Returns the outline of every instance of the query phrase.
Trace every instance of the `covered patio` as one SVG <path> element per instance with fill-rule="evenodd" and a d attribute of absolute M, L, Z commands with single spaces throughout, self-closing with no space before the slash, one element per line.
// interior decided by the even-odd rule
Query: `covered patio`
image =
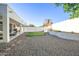
<path fill-rule="evenodd" d="M 10 41 L 18 36 L 24 32 L 24 27 L 25 25 L 21 18 L 17 15 L 15 11 L 12 9 L 6 4 L 2 4 L 0 7 L 0 42 L 4 43 L 5 41 L 5 43 L 10 42 Z"/>
<path fill-rule="evenodd" d="M 9 25 L 10 29 L 9 30 L 10 40 L 14 39 L 15 37 L 23 33 L 23 25 L 20 23 L 11 18 L 9 19 L 10 21 Z"/>

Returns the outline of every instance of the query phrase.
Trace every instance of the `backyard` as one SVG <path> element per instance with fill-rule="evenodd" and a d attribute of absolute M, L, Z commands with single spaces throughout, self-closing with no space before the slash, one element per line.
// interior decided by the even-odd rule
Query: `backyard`
<path fill-rule="evenodd" d="M 50 3 L 39 4 L 41 3 L 31 4 L 24 3 L 22 4 L 0 4 L 0 56 L 79 56 L 79 15 L 78 10 L 79 12 L 79 4 L 75 4 L 74 2 L 74 4 L 70 3 L 66 4 L 67 3 L 63 4 L 62 3 L 60 4 L 48 4 Z M 22 19 L 18 16 L 20 16 L 24 19 Z M 10 9 L 9 5 L 12 7 Z M 16 9 L 15 11 L 12 9 Z M 16 14 L 18 13 L 19 15 Z"/>
<path fill-rule="evenodd" d="M 41 36 L 46 34 L 43 32 L 28 32 L 27 31 L 26 36 L 30 37 L 37 36 Z"/>

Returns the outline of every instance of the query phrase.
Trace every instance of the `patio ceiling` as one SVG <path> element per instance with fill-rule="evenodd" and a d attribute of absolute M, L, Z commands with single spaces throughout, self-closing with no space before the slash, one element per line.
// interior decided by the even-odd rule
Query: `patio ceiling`
<path fill-rule="evenodd" d="M 10 23 L 15 24 L 18 26 L 22 25 L 22 24 L 18 22 L 11 18 L 10 19 Z"/>

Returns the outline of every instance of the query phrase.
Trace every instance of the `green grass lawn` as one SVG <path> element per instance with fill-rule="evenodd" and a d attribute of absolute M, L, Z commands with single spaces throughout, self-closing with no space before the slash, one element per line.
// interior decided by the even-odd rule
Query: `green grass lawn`
<path fill-rule="evenodd" d="M 30 37 L 37 36 L 41 36 L 45 34 L 44 32 L 28 32 L 27 31 L 26 36 Z"/>

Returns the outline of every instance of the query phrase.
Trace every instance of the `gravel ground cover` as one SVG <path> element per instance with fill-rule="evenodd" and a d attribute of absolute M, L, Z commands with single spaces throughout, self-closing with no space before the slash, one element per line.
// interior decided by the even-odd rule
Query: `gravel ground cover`
<path fill-rule="evenodd" d="M 0 55 L 11 56 L 79 56 L 79 41 L 67 40 L 62 39 L 55 36 L 47 35 L 40 36 L 26 37 L 26 33 L 25 33 L 21 35 L 12 41 L 8 44 L 7 43 L 7 48 L 5 49 L 6 51 L 5 50 L 3 54 Z"/>

